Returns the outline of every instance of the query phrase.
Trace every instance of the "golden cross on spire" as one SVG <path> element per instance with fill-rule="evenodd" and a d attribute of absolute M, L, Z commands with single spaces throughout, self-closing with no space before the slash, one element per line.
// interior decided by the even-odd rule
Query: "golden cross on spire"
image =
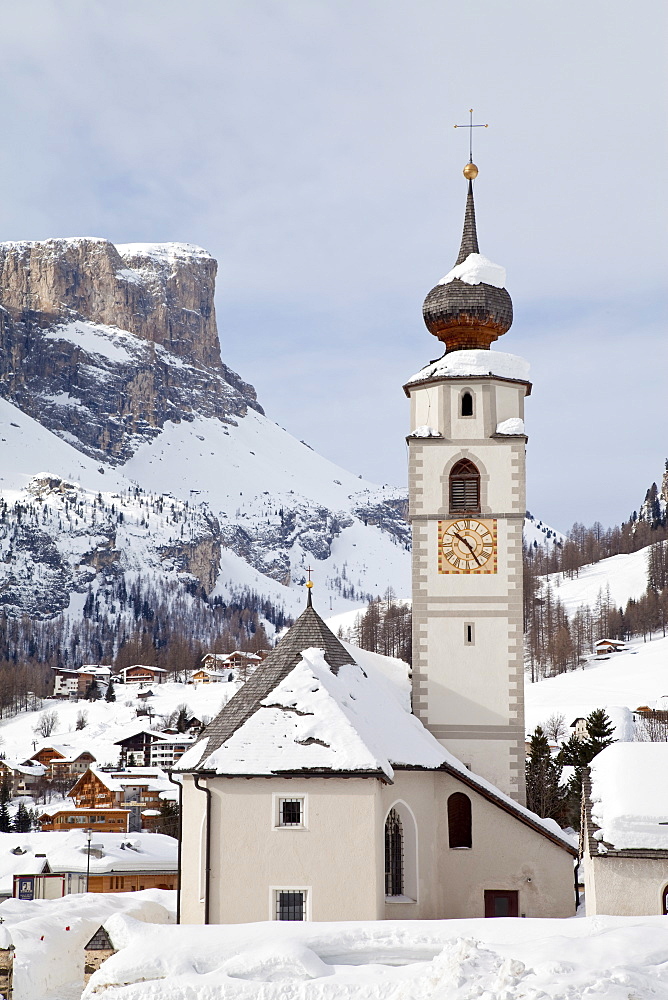
<path fill-rule="evenodd" d="M 489 124 L 473 123 L 473 109 L 469 109 L 470 121 L 468 125 L 454 125 L 454 128 L 469 128 L 469 136 L 470 154 L 469 163 L 473 163 L 472 150 L 472 130 L 476 127 L 483 127 L 487 128 Z"/>
<path fill-rule="evenodd" d="M 311 573 L 312 571 L 310 565 L 307 567 L 308 579 L 305 585 L 307 588 L 308 595 L 307 606 L 310 607 L 312 606 L 311 599 L 311 591 L 314 585 L 311 579 Z"/>

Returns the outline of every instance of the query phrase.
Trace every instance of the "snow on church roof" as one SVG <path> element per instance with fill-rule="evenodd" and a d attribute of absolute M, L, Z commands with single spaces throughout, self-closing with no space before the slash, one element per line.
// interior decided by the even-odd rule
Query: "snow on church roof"
<path fill-rule="evenodd" d="M 259 708 L 232 735 L 227 741 L 202 760 L 201 767 L 223 774 L 269 774 L 288 771 L 317 770 L 380 772 L 392 780 L 394 763 L 436 769 L 443 761 L 443 749 L 415 717 L 405 711 L 389 692 L 379 698 L 378 688 L 368 674 L 356 663 L 342 665 L 336 674 L 328 667 L 323 650 L 313 647 L 303 651 L 300 660 L 290 672 L 262 701 Z"/>
<path fill-rule="evenodd" d="M 432 379 L 457 377 L 458 378 L 486 376 L 525 382 L 529 380 L 530 365 L 527 361 L 518 356 L 501 352 L 480 349 L 453 351 L 424 367 L 407 381 L 406 386 Z"/>
<path fill-rule="evenodd" d="M 175 766 L 175 771 L 202 771 L 225 775 L 272 775 L 303 773 L 373 774 L 392 782 L 395 768 L 444 769 L 574 854 L 575 850 L 554 821 L 539 818 L 481 777 L 474 774 L 444 748 L 410 711 L 410 703 L 396 669 L 397 661 L 390 660 L 390 671 L 381 670 L 377 662 L 386 658 L 341 643 L 309 605 L 276 648 Z"/>
<path fill-rule="evenodd" d="M 504 289 L 506 280 L 506 271 L 504 267 L 493 262 L 485 256 L 476 252 L 471 252 L 463 262 L 455 265 L 437 284 L 444 285 L 457 279 L 471 285 L 483 283 Z"/>

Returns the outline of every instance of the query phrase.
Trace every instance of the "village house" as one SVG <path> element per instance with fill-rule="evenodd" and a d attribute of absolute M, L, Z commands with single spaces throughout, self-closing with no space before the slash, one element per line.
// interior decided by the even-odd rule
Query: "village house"
<path fill-rule="evenodd" d="M 595 642 L 594 646 L 594 650 L 597 655 L 608 655 L 612 653 L 622 651 L 626 649 L 626 643 L 622 641 L 607 639 L 602 639 Z"/>
<path fill-rule="evenodd" d="M 151 888 L 174 889 L 177 885 L 177 860 L 178 844 L 175 839 L 161 834 L 106 832 L 96 829 L 89 848 L 87 830 L 63 832 L 0 833 L 0 900 L 13 896 L 23 899 L 56 898 L 74 892 L 125 892 Z"/>
<path fill-rule="evenodd" d="M 53 780 L 59 780 L 66 781 L 71 779 L 75 780 L 95 762 L 96 758 L 88 751 L 81 751 L 70 746 L 59 744 L 46 744 L 36 751 L 29 760 L 23 763 L 37 762 L 45 767 L 47 777 Z"/>
<path fill-rule="evenodd" d="M 193 744 L 196 737 L 192 735 L 157 733 L 150 749 L 150 767 L 170 769 Z"/>
<path fill-rule="evenodd" d="M 38 817 L 41 832 L 75 830 L 83 828 L 93 828 L 97 832 L 129 832 L 129 824 L 130 810 L 107 807 L 89 809 L 59 804 L 41 806 Z"/>
<path fill-rule="evenodd" d="M 0 761 L 0 784 L 7 782 L 11 797 L 24 795 L 33 796 L 38 793 L 39 786 L 43 782 L 47 769 L 45 765 L 35 762 L 21 762 L 6 758 Z"/>
<path fill-rule="evenodd" d="M 97 681 L 102 694 L 106 689 L 111 679 L 111 667 L 100 665 L 85 665 L 79 668 L 54 668 L 54 696 L 61 699 L 74 700 L 84 697 L 93 680 Z"/>
<path fill-rule="evenodd" d="M 99 813 L 105 809 L 121 809 L 128 812 L 128 830 L 133 831 L 156 829 L 160 818 L 160 809 L 163 799 L 176 799 L 177 790 L 164 771 L 156 767 L 136 767 L 125 770 L 121 769 L 107 770 L 92 768 L 83 775 L 70 790 L 68 794 L 78 809 L 85 809 Z"/>
<path fill-rule="evenodd" d="M 587 728 L 586 717 L 577 717 L 570 723 L 570 728 L 574 730 L 573 734 L 578 740 L 583 741 L 587 740 L 589 735 Z"/>
<path fill-rule="evenodd" d="M 130 766 L 143 766 L 147 767 L 151 765 L 150 755 L 153 742 L 157 732 L 146 726 L 114 742 L 114 746 L 119 747 L 120 753 L 119 767 L 123 768 Z"/>
<path fill-rule="evenodd" d="M 243 680 L 266 658 L 267 651 L 254 653 L 238 650 L 226 654 L 208 653 L 203 656 L 201 665 L 203 669 L 223 672 L 230 669 L 236 671 L 236 676 Z"/>
<path fill-rule="evenodd" d="M 668 771 L 668 742 L 619 742 L 606 747 L 591 762 L 588 775 L 583 784 L 583 796 L 580 852 L 584 869 L 586 910 L 588 916 L 602 914 L 629 916 L 668 914 L 668 786 L 663 778 Z"/>
<path fill-rule="evenodd" d="M 124 684 L 159 684 L 164 682 L 167 678 L 167 672 L 164 668 L 135 664 L 124 668 L 120 671 L 120 675 Z"/>
<path fill-rule="evenodd" d="M 218 670 L 206 669 L 202 667 L 192 673 L 188 681 L 189 684 L 204 684 L 230 682 L 234 680 L 234 674 L 233 670 Z"/>

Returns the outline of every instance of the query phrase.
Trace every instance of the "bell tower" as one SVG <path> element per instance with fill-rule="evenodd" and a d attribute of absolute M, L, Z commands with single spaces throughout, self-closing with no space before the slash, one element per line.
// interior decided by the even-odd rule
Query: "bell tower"
<path fill-rule="evenodd" d="M 409 470 L 409 508 L 413 538 L 413 711 L 433 734 L 459 760 L 518 801 L 524 803 L 523 604 L 522 535 L 525 510 L 525 463 L 524 398 L 530 393 L 529 366 L 522 358 L 492 350 L 489 346 L 510 328 L 513 316 L 511 299 L 505 287 L 505 270 L 479 253 L 473 191 L 478 169 L 471 161 L 464 170 L 468 185 L 462 242 L 455 265 L 425 298 L 423 313 L 428 330 L 444 343 L 444 355 L 415 374 L 403 388 L 410 399 Z"/>

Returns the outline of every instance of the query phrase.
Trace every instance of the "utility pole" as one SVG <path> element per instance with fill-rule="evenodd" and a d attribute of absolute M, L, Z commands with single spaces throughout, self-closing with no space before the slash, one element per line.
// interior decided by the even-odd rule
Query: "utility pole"
<path fill-rule="evenodd" d="M 87 838 L 87 858 L 86 881 L 86 892 L 90 891 L 89 890 L 90 862 L 91 843 L 93 831 L 89 828 L 86 832 Z"/>

